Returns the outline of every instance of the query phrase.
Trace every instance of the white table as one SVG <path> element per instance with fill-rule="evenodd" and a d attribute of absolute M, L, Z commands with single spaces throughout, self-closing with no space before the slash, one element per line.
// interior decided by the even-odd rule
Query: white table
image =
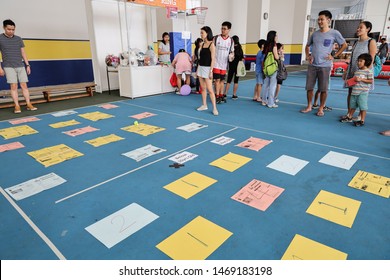
<path fill-rule="evenodd" d="M 158 94 L 169 92 L 173 92 L 175 89 L 170 84 L 170 78 L 173 72 L 172 66 L 166 66 L 157 65 L 153 66 L 140 66 L 136 67 L 132 66 L 118 66 L 120 95 L 125 97 L 134 98 Z"/>

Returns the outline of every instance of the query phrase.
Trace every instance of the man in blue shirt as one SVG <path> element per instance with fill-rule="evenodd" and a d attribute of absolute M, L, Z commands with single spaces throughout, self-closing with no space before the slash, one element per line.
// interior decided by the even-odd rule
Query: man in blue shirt
<path fill-rule="evenodd" d="M 306 83 L 307 97 L 307 107 L 301 110 L 302 113 L 309 113 L 312 109 L 312 101 L 314 93 L 313 92 L 316 82 L 318 82 L 318 89 L 321 93 L 320 98 L 320 106 L 317 113 L 317 116 L 324 116 L 324 107 L 326 103 L 329 81 L 329 77 L 334 57 L 338 57 L 347 47 L 347 44 L 339 31 L 330 28 L 332 14 L 326 10 L 319 13 L 318 22 L 319 30 L 315 31 L 309 39 L 305 49 L 306 59 L 309 63 L 307 73 Z M 332 57 L 332 51 L 334 43 L 336 43 L 340 46 L 338 51 Z M 310 47 L 312 48 L 312 52 L 310 54 Z"/>

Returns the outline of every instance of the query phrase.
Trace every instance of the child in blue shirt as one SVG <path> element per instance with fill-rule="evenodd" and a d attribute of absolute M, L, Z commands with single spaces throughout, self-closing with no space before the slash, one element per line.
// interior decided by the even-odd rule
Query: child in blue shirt
<path fill-rule="evenodd" d="M 264 58 L 263 50 L 265 42 L 267 42 L 263 39 L 259 39 L 258 44 L 259 50 L 256 57 L 256 84 L 254 90 L 254 94 L 253 101 L 262 102 L 260 95 L 262 89 L 263 79 L 263 72 L 262 65 Z"/>

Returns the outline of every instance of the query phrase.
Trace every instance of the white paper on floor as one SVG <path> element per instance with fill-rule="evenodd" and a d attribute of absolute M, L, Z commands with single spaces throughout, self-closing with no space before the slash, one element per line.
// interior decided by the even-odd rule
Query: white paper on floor
<path fill-rule="evenodd" d="M 304 168 L 304 167 L 310 162 L 299 159 L 285 155 L 283 155 L 268 165 L 269 168 L 295 176 L 298 172 Z"/>
<path fill-rule="evenodd" d="M 141 206 L 136 203 L 133 203 L 112 214 L 85 228 L 87 231 L 102 243 L 108 248 L 111 248 L 131 235 L 135 233 L 158 218 L 158 216 L 150 211 Z"/>
<path fill-rule="evenodd" d="M 351 168 L 356 162 L 359 158 L 357 157 L 344 154 L 331 151 L 329 153 L 322 158 L 319 162 L 321 163 L 348 170 L 352 169 Z"/>

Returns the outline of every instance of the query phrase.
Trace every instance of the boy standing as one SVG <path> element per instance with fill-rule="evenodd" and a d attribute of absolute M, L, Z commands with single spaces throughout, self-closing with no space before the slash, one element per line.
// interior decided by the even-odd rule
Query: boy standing
<path fill-rule="evenodd" d="M 215 37 L 213 41 L 216 49 L 215 56 L 215 64 L 213 70 L 213 78 L 215 82 L 216 95 L 217 99 L 217 103 L 221 103 L 222 101 L 226 102 L 226 96 L 224 96 L 224 82 L 227 70 L 229 60 L 231 61 L 235 58 L 231 56 L 234 54 L 234 47 L 233 40 L 229 37 L 229 33 L 231 29 L 232 24 L 228 21 L 222 22 L 221 30 L 221 34 Z"/>
<path fill-rule="evenodd" d="M 361 113 L 361 120 L 354 122 L 355 126 L 364 126 L 365 122 L 366 113 L 368 108 L 368 92 L 373 81 L 373 75 L 372 71 L 367 67 L 370 67 L 372 63 L 372 56 L 368 53 L 364 53 L 358 56 L 358 69 L 354 74 L 353 80 L 348 82 L 353 84 L 350 102 L 350 108 L 347 115 L 340 120 L 342 122 L 352 122 L 352 117 L 357 108 L 359 108 Z"/>
<path fill-rule="evenodd" d="M 18 100 L 18 83 L 19 81 L 22 92 L 27 104 L 27 110 L 36 110 L 38 109 L 31 104 L 29 91 L 27 85 L 28 79 L 27 75 L 30 75 L 31 69 L 27 57 L 25 53 L 23 40 L 18 36 L 14 35 L 15 31 L 15 24 L 12 20 L 8 19 L 3 21 L 4 33 L 0 35 L 0 51 L 2 55 L 2 62 L 0 66 L 0 76 L 6 76 L 7 82 L 10 86 L 11 95 L 15 105 L 14 113 L 21 113 L 21 109 Z"/>
<path fill-rule="evenodd" d="M 264 39 L 260 39 L 257 44 L 259 48 L 259 50 L 256 56 L 256 84 L 254 90 L 254 94 L 253 101 L 262 102 L 260 95 L 262 89 L 263 81 L 264 83 L 263 74 L 263 69 L 262 64 L 264 59 L 263 48 L 264 50 L 264 45 L 266 41 Z"/>
<path fill-rule="evenodd" d="M 317 80 L 318 80 L 318 88 L 320 92 L 320 106 L 317 113 L 320 117 L 324 115 L 324 108 L 326 103 L 330 71 L 331 71 L 332 61 L 334 57 L 338 57 L 347 47 L 345 40 L 339 31 L 330 28 L 330 26 L 332 15 L 329 11 L 325 10 L 320 12 L 317 22 L 320 29 L 314 32 L 307 43 L 305 50 L 306 58 L 309 62 L 306 81 L 307 99 L 307 107 L 301 110 L 302 113 L 309 113 L 312 109 L 313 90 Z M 341 47 L 332 57 L 331 53 L 335 42 Z M 312 45 L 312 51 L 310 54 L 310 48 Z"/>

